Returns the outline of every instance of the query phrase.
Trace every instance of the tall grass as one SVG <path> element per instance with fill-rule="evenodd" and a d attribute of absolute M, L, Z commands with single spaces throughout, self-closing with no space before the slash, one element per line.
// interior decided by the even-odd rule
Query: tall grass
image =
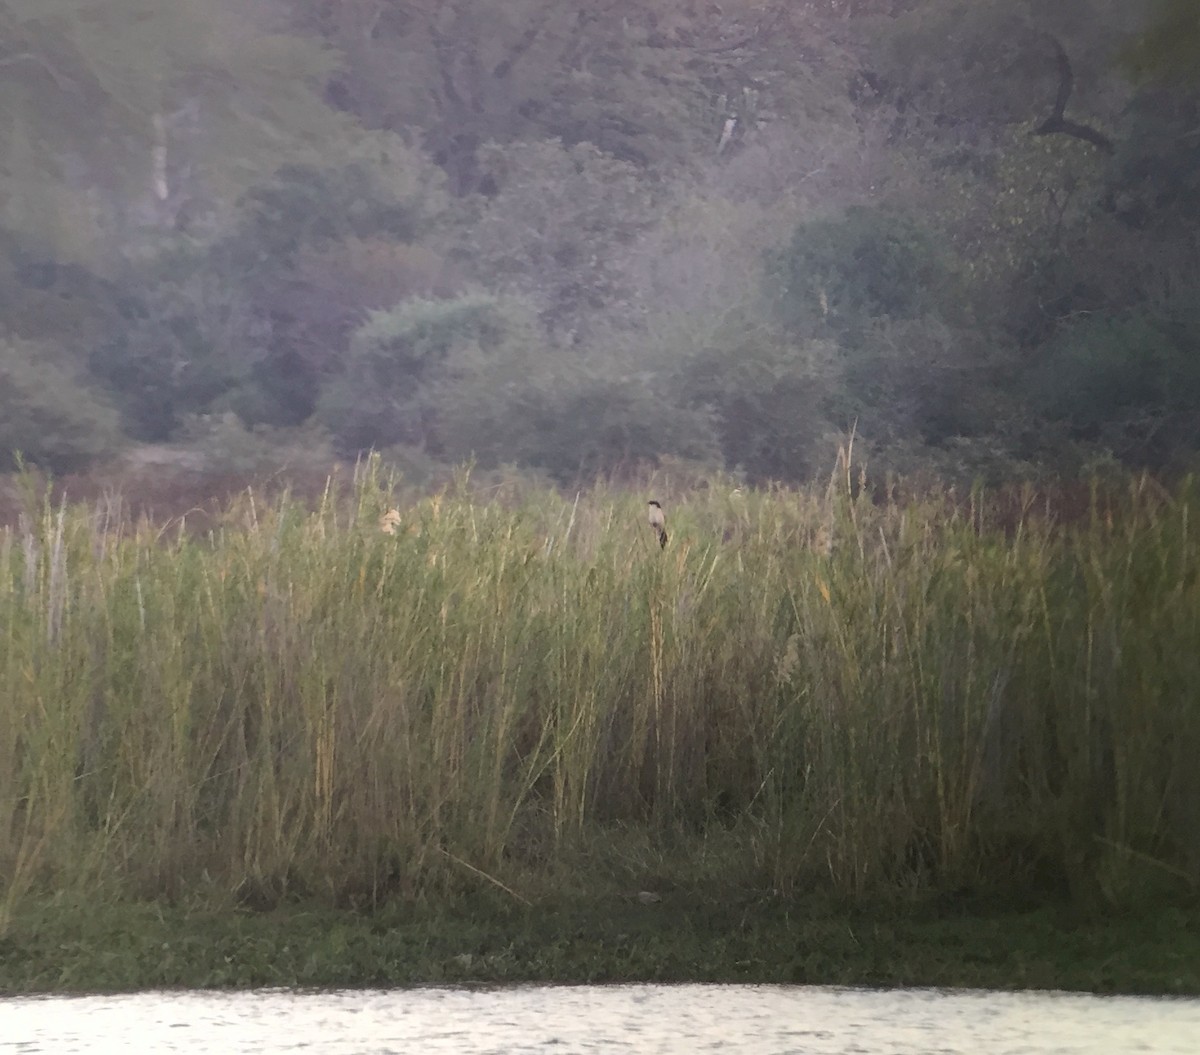
<path fill-rule="evenodd" d="M 364 466 L 348 496 L 329 492 L 316 510 L 246 494 L 206 536 L 124 520 L 114 508 L 39 505 L 0 538 L 0 872 L 9 909 L 25 894 L 79 888 L 105 898 L 239 896 L 266 903 L 290 892 L 357 903 L 491 882 L 523 897 L 534 875 L 571 875 L 582 887 L 607 866 L 615 832 L 671 847 L 684 873 L 721 848 L 728 881 L 787 892 L 817 886 L 852 895 L 897 889 L 1053 891 L 1114 901 L 1193 891 L 1200 880 L 1200 554 L 1193 489 L 1167 494 L 1142 480 L 1069 526 L 1038 508 L 996 520 L 984 499 L 872 502 L 841 482 L 827 489 L 742 491 L 719 479 L 667 502 L 672 543 L 662 552 L 644 519 L 643 496 L 601 488 L 569 501 L 551 492 L 515 493 L 485 502 L 463 485 L 404 507 L 394 536 L 378 528 L 394 497 L 374 465 Z"/>

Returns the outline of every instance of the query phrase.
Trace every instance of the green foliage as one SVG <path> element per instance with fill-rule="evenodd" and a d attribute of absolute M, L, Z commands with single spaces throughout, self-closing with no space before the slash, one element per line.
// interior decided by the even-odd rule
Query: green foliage
<path fill-rule="evenodd" d="M 812 329 L 824 320 L 840 330 L 874 317 L 912 318 L 938 303 L 945 294 L 950 275 L 948 263 L 931 231 L 912 218 L 888 209 L 854 206 L 842 216 L 801 224 L 772 265 L 780 289 L 779 304 L 784 323 L 796 330 Z"/>
<path fill-rule="evenodd" d="M 704 5 L 465 0 L 319 3 L 270 0 L 0 0 L 0 307 L 10 335 L 89 366 L 78 378 L 120 409 L 124 434 L 148 442 L 182 438 L 197 414 L 249 431 L 328 426 L 341 453 L 399 444 L 423 465 L 473 458 L 486 467 L 518 461 L 563 482 L 667 455 L 737 467 L 753 478 L 805 479 L 819 466 L 830 434 L 853 425 L 882 464 L 970 474 L 979 462 L 1024 473 L 1026 458 L 1061 468 L 1098 455 L 1144 465 L 1185 464 L 1198 445 L 1187 362 L 1196 332 L 1177 307 L 1199 283 L 1200 100 L 1185 61 L 1194 44 L 1194 6 L 1171 0 L 930 0 L 791 5 L 742 0 Z M 1145 339 L 1097 335 L 1095 354 L 1069 336 L 1084 319 L 1145 322 Z M 1139 361 L 1132 344 L 1163 349 Z"/>
<path fill-rule="evenodd" d="M 94 896 L 36 898 L 19 905 L 0 945 L 0 987 L 8 994 L 96 994 L 123 991 L 271 989 L 278 1004 L 294 1007 L 292 990 L 325 991 L 371 986 L 493 986 L 671 982 L 912 987 L 1196 996 L 1200 991 L 1200 912 L 1192 906 L 1133 913 L 1071 913 L 1056 905 L 1029 906 L 885 897 L 851 903 L 818 893 L 771 897 L 731 882 L 736 840 L 709 833 L 702 860 L 681 840 L 665 845 L 640 833 L 612 833 L 600 854 L 594 843 L 585 850 L 588 871 L 572 884 L 560 870 L 536 869 L 545 886 L 529 892 L 528 904 L 487 883 L 418 904 L 328 908 L 306 898 L 265 912 L 239 910 L 211 891 L 212 905 L 111 901 Z M 1180 1000 L 1172 1006 L 1145 1001 L 1137 1011 L 1163 1035 L 1175 1015 L 1185 1031 L 1192 1002 Z M 660 902 L 647 904 L 630 894 L 642 887 L 665 891 Z M 16 1003 L 30 1019 L 47 1004 Z M 254 994 L 254 1013 L 266 1010 L 261 993 Z"/>
<path fill-rule="evenodd" d="M 641 378 L 624 377 L 577 362 L 556 363 L 536 314 L 519 298 L 470 294 L 443 301 L 412 299 L 389 311 L 372 313 L 351 339 L 344 372 L 325 387 L 317 414 L 344 453 L 399 444 L 418 445 L 446 461 L 470 460 L 485 468 L 512 461 L 543 469 L 555 480 L 569 481 L 588 478 L 619 465 L 634 465 L 665 453 L 709 462 L 719 459 L 706 413 L 659 402 Z"/>
<path fill-rule="evenodd" d="M 330 86 L 333 97 L 367 126 L 401 132 L 418 129 L 456 194 L 491 191 L 493 174 L 481 156 L 487 144 L 564 142 L 584 145 L 608 156 L 643 167 L 673 167 L 707 142 L 713 127 L 700 119 L 713 84 L 726 75 L 720 58 L 695 49 L 670 45 L 665 32 L 679 27 L 685 34 L 705 17 L 671 4 L 621 4 L 602 9 L 580 0 L 548 5 L 537 0 L 510 0 L 501 6 L 486 0 L 441 0 L 409 5 L 402 14 L 366 4 L 298 5 L 297 24 L 328 41 L 348 58 Z"/>
<path fill-rule="evenodd" d="M 536 319 L 522 304 L 485 294 L 471 294 L 447 301 L 409 301 L 388 312 L 375 313 L 354 335 L 353 347 L 356 355 L 370 360 L 384 383 L 395 382 L 403 376 L 420 373 L 445 360 L 451 351 L 470 342 L 484 352 L 496 349 L 508 341 L 529 341 L 537 330 Z"/>
<path fill-rule="evenodd" d="M 430 439 L 425 418 L 429 386 L 449 367 L 452 353 L 494 358 L 525 348 L 535 337 L 538 323 L 521 302 L 485 294 L 468 294 L 447 301 L 412 299 L 386 311 L 374 312 L 353 334 L 342 374 L 325 386 L 316 414 L 345 452 L 400 443 L 423 444 Z"/>
<path fill-rule="evenodd" d="M 1030 379 L 1030 392 L 1050 416 L 1064 421 L 1081 436 L 1115 438 L 1125 432 L 1125 443 L 1138 434 L 1154 431 L 1175 414 L 1193 421 L 1200 421 L 1200 358 L 1196 353 L 1199 329 L 1181 324 L 1172 326 L 1165 319 L 1136 315 L 1124 318 L 1089 318 L 1067 327 L 1045 347 L 1045 355 Z M 1120 447 L 1121 439 L 1111 444 Z"/>
<path fill-rule="evenodd" d="M 184 420 L 177 439 L 186 445 L 188 451 L 207 472 L 214 475 L 228 474 L 238 476 L 285 472 L 302 475 L 305 471 L 324 474 L 333 460 L 326 437 L 315 427 L 288 429 L 263 426 L 247 427 L 235 412 L 227 411 L 221 414 L 195 415 Z"/>
<path fill-rule="evenodd" d="M 751 328 L 736 345 L 732 336 L 690 358 L 679 372 L 680 395 L 688 404 L 709 409 L 719 436 L 719 448 L 727 466 L 739 468 L 752 480 L 809 479 L 824 466 L 830 448 L 829 399 L 835 353 L 829 342 L 809 341 L 802 346 L 791 346 L 760 330 Z"/>
<path fill-rule="evenodd" d="M 251 188 L 239 202 L 238 231 L 225 250 L 248 271 L 268 264 L 274 268 L 291 262 L 302 247 L 323 248 L 349 238 L 384 237 L 406 243 L 425 231 L 444 206 L 440 182 L 428 161 L 394 137 L 377 135 L 365 138 L 342 157 L 281 167 L 269 180 Z"/>
<path fill-rule="evenodd" d="M 952 438 L 982 434 L 996 426 L 996 353 L 990 340 L 977 334 L 953 253 L 942 247 L 930 230 L 905 214 L 886 209 L 854 207 L 839 217 L 802 224 L 771 262 L 771 275 L 777 291 L 777 310 L 784 325 L 811 348 L 823 348 L 821 382 L 816 384 L 801 373 L 791 377 L 792 398 L 810 422 L 808 445 L 832 424 L 847 430 L 857 421 L 881 451 L 910 439 L 936 446 Z M 801 440 L 793 452 L 783 448 L 777 469 L 800 466 Z M 792 432 L 777 413 L 762 442 Z M 780 375 L 766 393 L 775 401 L 787 398 L 788 387 Z"/>
<path fill-rule="evenodd" d="M 389 308 L 399 299 L 416 291 L 425 292 L 426 284 L 418 280 L 414 291 L 409 284 L 409 263 L 396 252 L 375 262 L 386 270 L 357 284 L 345 269 L 335 281 L 311 288 L 317 262 L 366 239 L 416 255 L 408 240 L 426 233 L 444 205 L 439 178 L 427 160 L 391 136 L 367 135 L 333 165 L 289 167 L 270 183 L 256 188 L 240 202 L 235 230 L 213 248 L 208 265 L 227 282 L 232 275 L 253 300 L 257 318 L 269 332 L 259 346 L 247 349 L 255 361 L 253 387 L 234 404 L 249 422 L 297 426 L 313 416 L 320 388 L 327 378 L 340 370 L 349 337 L 365 311 Z"/>
<path fill-rule="evenodd" d="M 577 334 L 599 310 L 618 310 L 629 298 L 628 279 L 617 266 L 618 250 L 654 221 L 655 193 L 632 164 L 618 160 L 585 143 L 572 146 L 554 141 L 483 149 L 480 159 L 493 179 L 494 193 L 485 201 L 476 203 L 480 213 L 463 233 L 457 251 L 475 278 L 493 287 L 534 298 L 552 328 Z"/>
<path fill-rule="evenodd" d="M 102 382 L 122 413 L 125 430 L 138 440 L 161 441 L 170 438 L 186 415 L 209 411 L 222 400 L 247 397 L 255 369 L 264 357 L 267 326 L 245 289 L 214 270 L 212 258 L 190 246 L 177 244 L 165 248 L 118 289 L 121 323 L 108 338 L 91 347 L 88 359 L 90 374 Z"/>
<path fill-rule="evenodd" d="M 1168 89 L 1155 85 L 1142 88 L 1131 103 L 1132 126 L 1129 139 L 1119 153 L 1115 170 L 1110 175 L 1111 204 L 1123 221 L 1138 228 L 1152 229 L 1158 238 L 1171 242 L 1187 237 L 1191 226 L 1190 220 L 1200 208 L 1200 137 L 1193 133 L 1200 124 L 1200 83 L 1189 89 Z"/>
<path fill-rule="evenodd" d="M 124 317 L 120 326 L 90 350 L 91 369 L 110 389 L 124 414 L 128 432 L 142 440 L 162 440 L 172 435 L 187 414 L 236 411 L 247 424 L 297 425 L 311 417 L 320 383 L 340 367 L 349 334 L 366 310 L 388 307 L 407 295 L 441 287 L 442 257 L 404 240 L 424 232 L 443 203 L 437 175 L 413 152 L 386 136 L 367 137 L 335 165 L 287 165 L 269 181 L 248 190 L 224 228 L 201 240 L 181 233 L 160 239 L 153 252 L 136 262 L 114 287 Z"/>
<path fill-rule="evenodd" d="M 901 442 L 909 437 L 936 446 L 953 437 L 976 436 L 998 431 L 1006 402 L 1000 358 L 992 344 L 967 327 L 950 325 L 935 315 L 909 319 L 880 319 L 862 332 L 844 349 L 842 380 L 830 402 L 840 405 L 843 421 L 863 420 L 877 442 Z"/>
<path fill-rule="evenodd" d="M 1135 73 L 1145 79 L 1176 77 L 1195 80 L 1200 69 L 1200 9 L 1190 0 L 1157 0 L 1155 17 L 1149 27 L 1126 53 L 1126 61 Z"/>
<path fill-rule="evenodd" d="M 0 176 L 0 221 L 43 252 L 112 271 L 112 238 L 130 239 L 141 226 L 185 208 L 205 211 L 214 202 L 228 202 L 283 163 L 319 158 L 316 142 L 337 143 L 346 131 L 345 123 L 319 97 L 314 85 L 330 68 L 330 54 L 301 39 L 272 32 L 270 4 L 264 0 L 184 0 L 166 5 L 155 0 L 64 0 L 51 4 L 27 0 L 7 0 L 0 8 L 7 53 L 0 71 L 8 104 L 0 121 L 0 141 L 7 164 Z M 155 150 L 165 150 L 160 169 Z"/>
<path fill-rule="evenodd" d="M 117 415 L 67 369 L 57 363 L 51 349 L 33 344 L 0 340 L 0 467 L 12 467 L 18 451 L 27 462 L 56 471 L 68 471 L 111 452 L 119 441 Z"/>
<path fill-rule="evenodd" d="M 1054 107 L 1061 80 L 1054 41 L 1064 44 L 1072 71 L 1071 114 L 1079 119 L 1117 117 L 1127 87 L 1112 77 L 1114 53 L 1142 26 L 1147 4 L 1117 0 L 1063 0 L 1049 5 L 1030 0 L 929 0 L 907 5 L 894 21 L 876 24 L 875 68 L 871 75 L 886 99 L 897 106 L 897 130 L 944 144 L 948 139 L 970 144 L 976 156 L 987 156 L 991 136 L 1005 126 L 1021 125 L 1049 116 Z"/>
<path fill-rule="evenodd" d="M 579 485 L 607 472 L 626 470 L 669 456 L 708 465 L 720 464 L 721 453 L 707 408 L 694 409 L 659 399 L 644 379 L 617 378 L 601 375 L 567 379 L 546 393 L 533 392 L 502 411 L 513 427 L 520 429 L 520 442 L 514 448 L 522 462 L 544 469 L 554 481 Z M 509 453 L 503 449 L 492 456 Z"/>

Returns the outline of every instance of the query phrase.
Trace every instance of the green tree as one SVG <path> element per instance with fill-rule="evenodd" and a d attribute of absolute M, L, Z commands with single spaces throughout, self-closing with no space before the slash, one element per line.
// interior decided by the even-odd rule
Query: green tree
<path fill-rule="evenodd" d="M 656 197 L 631 164 L 610 157 L 587 143 L 571 147 L 552 142 L 489 148 L 481 153 L 481 162 L 493 176 L 497 191 L 489 198 L 475 200 L 469 225 L 465 226 L 454 252 L 464 269 L 491 288 L 532 298 L 550 329 L 576 340 L 601 313 L 627 310 L 632 293 L 621 265 L 620 249 L 652 224 L 655 213 Z"/>
<path fill-rule="evenodd" d="M 118 419 L 115 412 L 81 384 L 71 369 L 56 360 L 52 349 L 25 342 L 1 341 L 0 346 L 0 467 L 15 467 L 14 454 L 19 451 L 28 462 L 56 471 L 69 471 L 111 453 L 119 441 Z"/>
<path fill-rule="evenodd" d="M 710 346 L 691 357 L 679 370 L 676 380 L 678 396 L 686 405 L 707 410 L 723 463 L 743 471 L 751 480 L 808 480 L 823 465 L 835 448 L 830 439 L 835 430 L 830 421 L 830 368 L 836 352 L 829 341 L 786 342 L 755 326 L 739 337 Z"/>
<path fill-rule="evenodd" d="M 320 98 L 318 85 L 331 68 L 331 58 L 305 40 L 271 30 L 268 0 L 175 0 L 3 0 L 0 4 L 0 77 L 7 101 L 0 119 L 0 223 L 51 257 L 84 262 L 112 273 L 114 251 L 139 225 L 173 223 L 185 212 L 206 211 L 236 195 L 286 161 L 313 160 L 348 134 L 343 122 Z"/>
<path fill-rule="evenodd" d="M 521 303 L 485 294 L 468 294 L 449 300 L 411 299 L 387 311 L 372 312 L 353 335 L 342 372 L 325 386 L 318 401 L 317 416 L 345 453 L 402 443 L 423 446 L 437 443 L 429 403 L 430 387 L 445 375 L 455 355 L 502 356 L 507 348 L 524 348 L 537 338 L 537 320 Z"/>
<path fill-rule="evenodd" d="M 1200 438 L 1200 355 L 1200 313 L 1187 303 L 1170 319 L 1141 312 L 1121 317 L 1084 317 L 1065 328 L 1042 349 L 1042 358 L 1026 379 L 1032 400 L 1050 417 L 1065 423 L 1075 437 L 1100 443 L 1121 457 L 1144 464 L 1162 464 L 1181 446 L 1195 448 Z"/>
<path fill-rule="evenodd" d="M 401 6 L 373 0 L 345 0 L 337 4 L 294 3 L 295 24 L 333 44 L 347 59 L 330 84 L 330 96 L 370 127 L 401 131 L 419 128 L 429 152 L 446 171 L 454 194 L 491 193 L 490 175 L 479 156 L 484 145 L 559 139 L 569 145 L 584 144 L 639 167 L 673 166 L 716 139 L 721 125 L 711 106 L 712 85 L 722 66 L 720 22 L 736 25 L 736 18 L 663 0 L 636 4 L 598 4 L 577 0 L 421 0 Z M 751 18 L 760 13 L 753 4 L 738 4 Z"/>
<path fill-rule="evenodd" d="M 433 293 L 448 289 L 441 255 L 407 241 L 425 234 L 444 201 L 438 170 L 392 137 L 366 134 L 334 164 L 286 166 L 244 194 L 214 238 L 200 239 L 184 234 L 161 240 L 157 251 L 129 264 L 115 294 L 123 309 L 122 324 L 91 342 L 91 369 L 112 391 L 134 436 L 158 441 L 171 435 L 186 414 L 233 410 L 248 424 L 298 425 L 312 415 L 320 385 L 339 370 L 351 333 L 368 310 L 382 310 L 415 293 Z"/>
<path fill-rule="evenodd" d="M 664 454 L 717 466 L 722 460 L 709 407 L 691 407 L 665 394 L 646 377 L 579 361 L 576 356 L 551 355 L 547 345 L 510 344 L 497 355 L 485 356 L 471 349 L 453 356 L 443 376 L 430 389 L 428 403 L 432 416 L 436 453 L 451 461 L 475 460 L 485 467 L 507 461 L 537 467 L 561 483 L 580 482 L 603 472 L 653 463 Z"/>
<path fill-rule="evenodd" d="M 775 258 L 773 270 L 783 321 L 794 330 L 809 331 L 824 324 L 838 331 L 855 328 L 873 317 L 912 318 L 945 303 L 953 275 L 946 256 L 929 230 L 911 217 L 889 209 L 854 206 L 838 217 L 806 223 L 797 228 L 789 244 Z"/>
<path fill-rule="evenodd" d="M 1128 50 L 1125 59 L 1136 74 L 1145 79 L 1170 79 L 1175 78 L 1195 80 L 1200 77 L 1200 8 L 1191 0 L 1159 0 L 1153 21 Z"/>

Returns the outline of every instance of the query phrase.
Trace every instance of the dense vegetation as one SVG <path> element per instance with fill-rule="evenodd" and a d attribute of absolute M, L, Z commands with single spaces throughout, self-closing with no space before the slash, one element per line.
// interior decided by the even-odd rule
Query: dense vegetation
<path fill-rule="evenodd" d="M 373 906 L 484 888 L 524 903 L 551 891 L 602 889 L 612 876 L 758 892 L 903 897 L 922 893 L 1094 906 L 1185 904 L 1199 883 L 1200 559 L 1195 492 L 1134 483 L 1126 492 L 1085 497 L 1067 524 L 1040 500 L 938 494 L 922 501 L 871 500 L 848 469 L 823 491 L 744 491 L 717 477 L 670 506 L 671 545 L 660 550 L 635 496 L 599 489 L 570 501 L 517 484 L 479 501 L 467 485 L 405 505 L 383 532 L 380 517 L 396 499 L 367 465 L 351 492 L 333 488 L 317 511 L 244 497 L 212 533 L 126 522 L 113 507 L 36 506 L 0 543 L 0 863 L 8 912 L 47 893 L 265 907 L 300 897 L 332 905 Z"/>
<path fill-rule="evenodd" d="M 1197 990 L 1195 925 L 1200 874 L 1200 508 L 1186 473 L 1200 463 L 1200 7 L 1190 0 L 725 0 L 0 0 L 0 953 L 0 987 L 546 978 L 676 977 Z M 325 470 L 371 448 L 404 471 L 403 488 L 364 460 L 352 486 Z M 650 493 L 665 501 L 672 541 L 660 551 L 644 519 Z M 829 487 L 811 485 L 853 434 Z M 964 905 L 991 915 L 957 930 Z"/>
<path fill-rule="evenodd" d="M 349 457 L 367 447 L 386 449 L 414 473 L 465 460 L 532 467 L 561 483 L 671 455 L 761 479 L 808 480 L 854 421 L 872 466 L 967 477 L 1074 471 L 1115 461 L 1158 469 L 1191 466 L 1200 443 L 1200 135 L 1200 16 L 1190 0 L 727 0 L 719 4 L 574 0 L 60 0 L 0 0 L 0 157 L 0 455 L 16 450 L 53 471 L 76 470 L 134 443 L 177 443 L 222 458 L 297 447 Z"/>

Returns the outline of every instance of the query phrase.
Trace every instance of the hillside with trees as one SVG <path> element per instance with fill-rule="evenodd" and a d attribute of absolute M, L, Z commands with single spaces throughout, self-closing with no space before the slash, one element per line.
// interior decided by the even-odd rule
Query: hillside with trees
<path fill-rule="evenodd" d="M 1073 475 L 1113 464 L 1175 473 L 1197 465 L 1200 434 L 1200 9 L 1190 0 L 642 0 L 0 0 L 0 439 L 0 464 L 24 460 L 57 473 L 88 469 L 154 444 L 212 459 L 270 459 L 297 448 L 346 459 L 373 448 L 416 473 L 451 464 L 518 465 L 565 484 L 670 457 L 763 480 L 804 480 L 830 462 L 836 439 L 850 429 L 874 469 L 964 479 Z"/>

